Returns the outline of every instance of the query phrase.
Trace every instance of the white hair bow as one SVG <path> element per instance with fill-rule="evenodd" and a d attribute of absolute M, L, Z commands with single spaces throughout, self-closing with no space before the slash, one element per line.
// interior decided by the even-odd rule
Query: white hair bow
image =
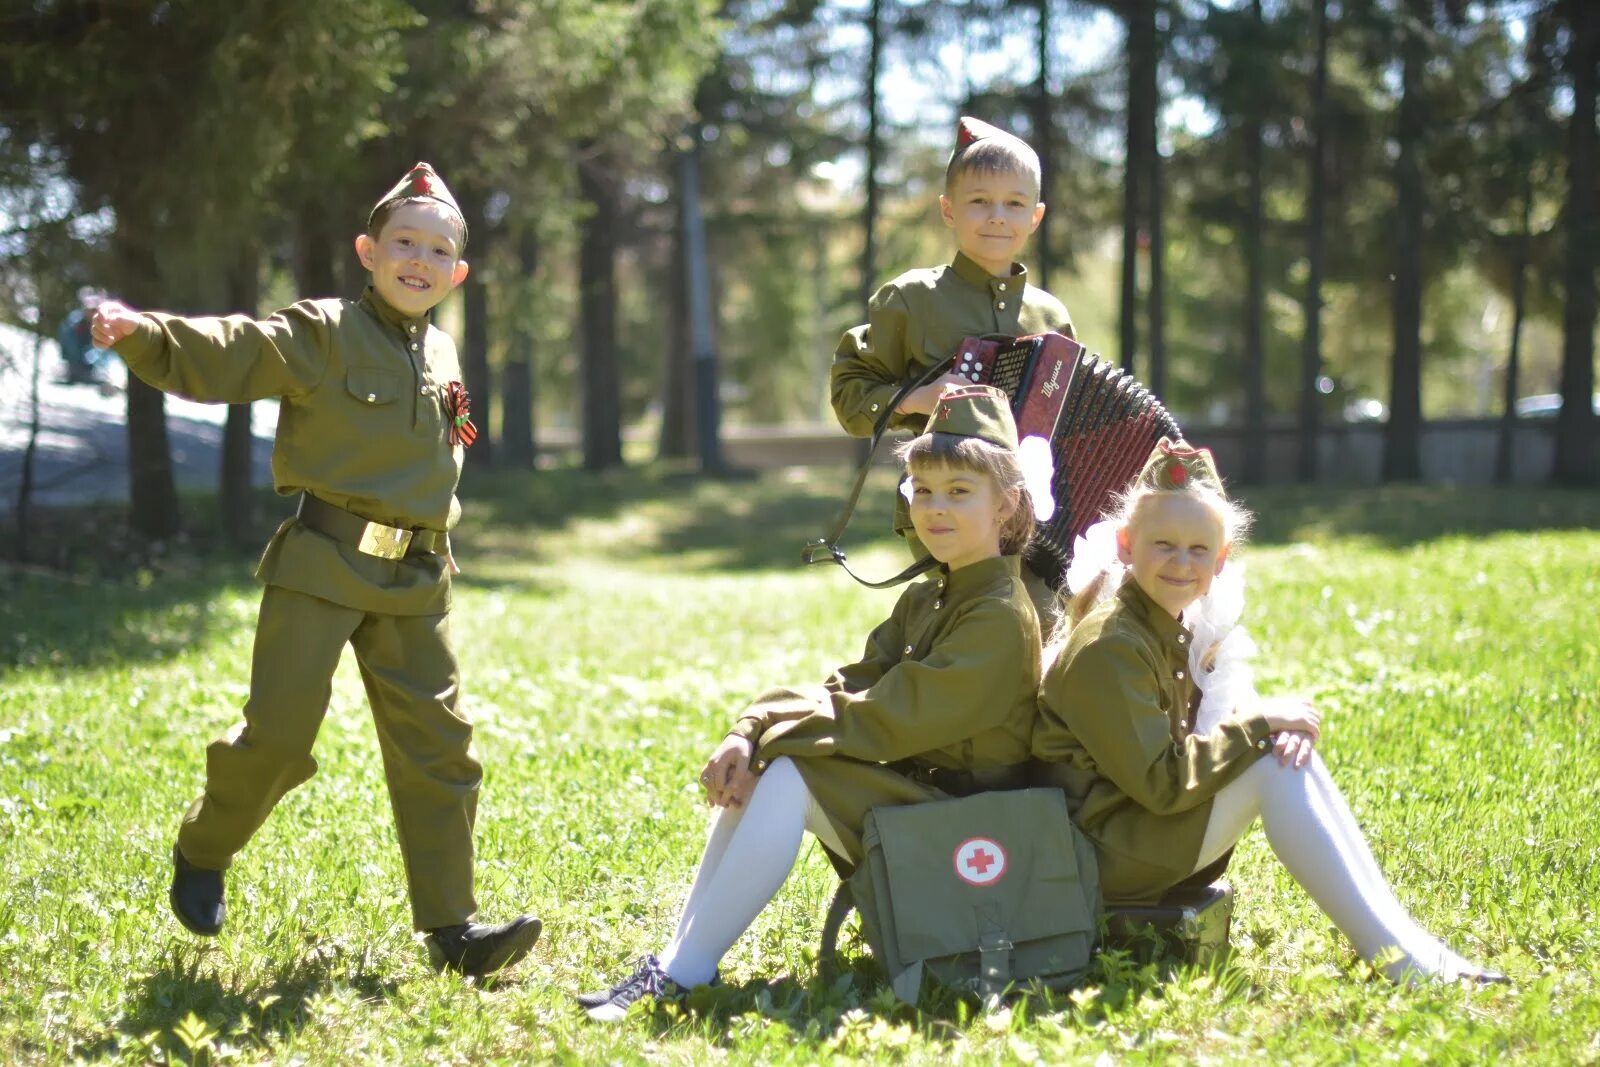
<path fill-rule="evenodd" d="M 1051 442 L 1034 434 L 1021 439 L 1018 450 L 1019 461 L 1022 471 L 1024 484 L 1032 500 L 1035 520 L 1039 522 L 1049 521 L 1056 508 L 1052 487 L 1054 472 L 1054 463 Z"/>

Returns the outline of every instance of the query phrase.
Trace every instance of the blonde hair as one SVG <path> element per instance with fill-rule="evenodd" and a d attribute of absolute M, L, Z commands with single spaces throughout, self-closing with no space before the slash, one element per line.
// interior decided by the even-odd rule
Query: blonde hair
<path fill-rule="evenodd" d="M 1189 496 L 1206 505 L 1222 524 L 1224 545 L 1237 547 L 1246 542 L 1254 520 L 1251 513 L 1217 486 L 1195 477 L 1180 489 L 1160 489 L 1137 481 L 1113 497 L 1111 505 L 1104 514 L 1104 519 L 1117 529 L 1132 528 L 1139 508 L 1149 499 Z M 1064 588 L 1060 591 L 1060 626 L 1050 638 L 1045 663 L 1052 662 L 1071 631 L 1099 601 L 1110 572 L 1103 571 L 1091 580 L 1086 587 L 1073 594 Z M 1208 654 L 1214 658 L 1215 649 Z"/>
<path fill-rule="evenodd" d="M 908 473 L 919 467 L 937 466 L 974 472 L 988 477 L 1015 505 L 1000 530 L 1000 547 L 1002 555 L 1017 555 L 1025 550 L 1034 532 L 1033 503 L 1025 484 L 1018 453 L 978 437 L 938 432 L 922 434 L 898 446 L 895 453 Z"/>

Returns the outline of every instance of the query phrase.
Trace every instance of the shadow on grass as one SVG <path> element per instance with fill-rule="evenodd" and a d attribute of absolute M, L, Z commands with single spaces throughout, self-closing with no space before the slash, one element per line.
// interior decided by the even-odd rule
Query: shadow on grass
<path fill-rule="evenodd" d="M 210 1038 L 221 1036 L 233 1045 L 257 1043 L 264 1047 L 270 1039 L 293 1033 L 305 1025 L 308 1005 L 319 995 L 342 986 L 369 1000 L 393 995 L 399 985 L 367 970 L 365 957 L 352 960 L 338 953 L 318 953 L 286 964 L 259 982 L 226 986 L 214 975 L 201 972 L 206 948 L 185 945 L 173 947 L 170 957 L 136 987 L 131 1005 L 112 1031 L 93 1044 L 78 1050 L 85 1060 L 98 1060 L 135 1047 L 148 1055 L 161 1048 L 169 1056 L 195 1056 L 199 1048 L 185 1048 L 186 1043 L 209 1037 L 187 1031 L 185 1021 L 191 1014 L 204 1024 Z"/>
<path fill-rule="evenodd" d="M 586 520 L 642 519 L 636 539 L 610 544 L 584 543 L 584 552 L 626 560 L 660 555 L 689 570 L 769 570 L 801 567 L 801 548 L 830 530 L 844 503 L 855 472 L 841 468 L 814 468 L 717 478 L 663 465 L 597 473 L 573 469 L 472 475 L 463 484 L 463 499 L 467 517 L 459 536 L 465 551 L 516 552 L 530 559 L 546 558 L 551 550 L 544 538 L 519 536 L 519 531 L 558 532 Z M 847 549 L 892 540 L 893 473 L 882 470 L 870 481 L 843 540 Z"/>
<path fill-rule="evenodd" d="M 1293 486 L 1243 489 L 1239 495 L 1257 517 L 1252 540 L 1260 545 L 1335 538 L 1362 538 L 1396 549 L 1448 537 L 1480 537 L 1500 533 L 1539 530 L 1593 530 L 1600 527 L 1600 491 L 1517 487 L 1390 486 L 1374 488 Z"/>

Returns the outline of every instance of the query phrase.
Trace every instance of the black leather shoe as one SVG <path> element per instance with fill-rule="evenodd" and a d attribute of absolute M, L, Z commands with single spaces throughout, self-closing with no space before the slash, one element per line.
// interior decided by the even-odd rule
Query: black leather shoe
<path fill-rule="evenodd" d="M 505 924 L 489 925 L 470 923 L 429 930 L 426 943 L 431 965 L 437 971 L 449 970 L 468 976 L 477 977 L 493 974 L 512 966 L 526 956 L 536 943 L 542 928 L 541 920 L 528 916 L 522 916 Z"/>
<path fill-rule="evenodd" d="M 169 893 L 169 900 L 174 913 L 182 925 L 191 932 L 204 936 L 214 936 L 219 933 L 225 920 L 224 875 L 222 871 L 200 868 L 190 863 L 175 844 L 173 851 L 174 874 Z"/>

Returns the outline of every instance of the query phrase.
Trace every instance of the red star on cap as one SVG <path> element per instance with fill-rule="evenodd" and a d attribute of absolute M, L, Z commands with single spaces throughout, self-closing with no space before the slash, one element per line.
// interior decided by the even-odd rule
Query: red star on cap
<path fill-rule="evenodd" d="M 1181 486 L 1186 482 L 1188 475 L 1188 471 L 1180 461 L 1174 460 L 1169 467 L 1169 476 L 1174 485 Z"/>
<path fill-rule="evenodd" d="M 950 418 L 952 411 L 948 402 L 940 405 L 937 415 L 938 419 L 946 419 Z"/>
<path fill-rule="evenodd" d="M 429 175 L 425 172 L 417 174 L 414 183 L 417 192 L 424 195 L 431 194 L 431 183 Z"/>

